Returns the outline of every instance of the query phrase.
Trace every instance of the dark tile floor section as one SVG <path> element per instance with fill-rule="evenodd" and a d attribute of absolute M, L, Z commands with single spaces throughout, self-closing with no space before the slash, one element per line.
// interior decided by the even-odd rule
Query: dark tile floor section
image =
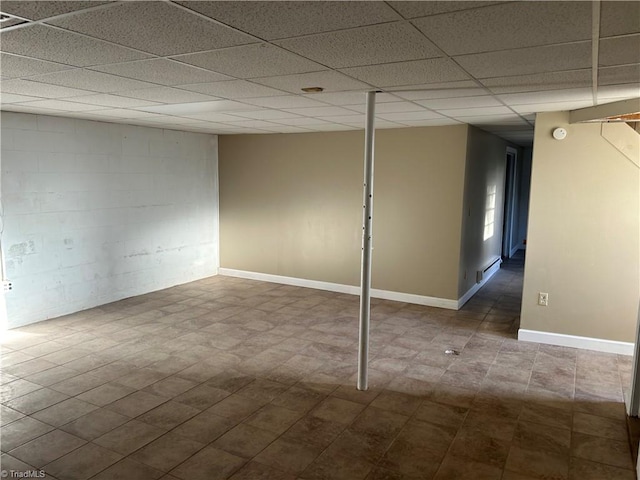
<path fill-rule="evenodd" d="M 369 392 L 355 390 L 357 347 L 358 299 L 353 296 L 225 277 L 214 277 L 10 331 L 3 340 L 1 397 L 2 469 L 21 471 L 43 469 L 51 479 L 293 480 L 598 479 L 635 479 L 634 466 L 628 441 L 623 396 L 630 379 L 631 361 L 628 357 L 515 341 L 521 300 L 523 261 L 510 261 L 460 312 L 387 301 L 373 300 Z M 460 350 L 460 356 L 444 355 L 447 348 Z"/>

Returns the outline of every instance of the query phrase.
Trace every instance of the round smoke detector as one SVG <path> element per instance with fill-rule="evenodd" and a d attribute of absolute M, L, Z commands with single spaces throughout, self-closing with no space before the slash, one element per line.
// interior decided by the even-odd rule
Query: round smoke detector
<path fill-rule="evenodd" d="M 562 140 L 566 138 L 567 134 L 567 130 L 561 127 L 559 127 L 554 129 L 552 133 L 553 137 L 557 140 Z"/>

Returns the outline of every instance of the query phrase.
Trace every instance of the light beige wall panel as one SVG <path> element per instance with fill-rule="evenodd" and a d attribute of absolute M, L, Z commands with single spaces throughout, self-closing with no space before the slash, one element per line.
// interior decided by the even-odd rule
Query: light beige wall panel
<path fill-rule="evenodd" d="M 477 270 L 483 270 L 501 255 L 502 242 L 507 141 L 474 127 L 469 127 L 465 181 L 464 206 L 462 210 L 462 241 L 460 245 L 461 259 L 460 263 L 458 293 L 460 298 L 476 284 Z"/>
<path fill-rule="evenodd" d="M 460 229 L 466 149 L 467 125 L 456 126 L 383 130 L 376 132 L 376 146 L 374 195 L 373 260 L 372 280 L 373 288 L 457 300 L 457 281 L 460 250 Z"/>
<path fill-rule="evenodd" d="M 220 136 L 220 187 L 221 267 L 350 285 L 359 285 L 362 223 L 363 132 L 359 131 L 303 134 Z M 384 130 L 376 132 L 374 215 L 373 288 L 457 300 L 460 225 L 466 146 L 466 126 Z"/>
<path fill-rule="evenodd" d="M 225 159 L 220 165 L 220 173 L 221 229 L 221 266 L 228 268 L 344 284 L 358 285 L 361 232 L 361 185 L 363 149 L 362 134 L 357 132 L 332 133 L 220 136 L 220 156 Z"/>
<path fill-rule="evenodd" d="M 525 271 L 521 328 L 532 330 L 628 342 L 634 342 L 637 314 L 639 283 L 639 170 L 634 164 L 601 136 L 601 127 L 599 123 L 570 124 L 567 112 L 538 113 L 534 141 L 529 228 Z M 569 135 L 562 141 L 554 140 L 550 134 L 555 127 L 564 127 Z M 548 292 L 549 304 L 546 308 L 537 305 L 538 292 Z M 617 124 L 618 129 L 629 129 L 625 124 Z"/>

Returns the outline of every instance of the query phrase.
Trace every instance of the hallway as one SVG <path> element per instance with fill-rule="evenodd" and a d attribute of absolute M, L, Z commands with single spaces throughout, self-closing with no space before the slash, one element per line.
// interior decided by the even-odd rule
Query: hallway
<path fill-rule="evenodd" d="M 269 480 L 358 480 L 493 479 L 497 480 L 556 479 L 635 479 L 634 466 L 627 438 L 622 388 L 629 384 L 631 361 L 629 357 L 516 341 L 524 259 L 520 256 L 509 261 L 460 312 L 380 300 L 373 300 L 369 392 L 355 390 L 357 346 L 358 298 L 351 295 L 217 276 L 7 332 L 2 345 L 2 469 L 22 471 L 44 469 L 53 479 Z M 457 356 L 443 353 L 451 348 L 460 352 Z"/>

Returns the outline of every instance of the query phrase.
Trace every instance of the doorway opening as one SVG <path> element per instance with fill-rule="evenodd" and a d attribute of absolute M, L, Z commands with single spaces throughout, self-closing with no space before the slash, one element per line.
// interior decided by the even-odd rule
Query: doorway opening
<path fill-rule="evenodd" d="M 526 249 L 526 243 L 531 175 L 531 149 L 526 149 L 521 155 L 515 148 L 507 147 L 506 154 L 506 173 L 505 177 L 502 243 L 502 260 L 511 259 L 518 251 Z"/>

